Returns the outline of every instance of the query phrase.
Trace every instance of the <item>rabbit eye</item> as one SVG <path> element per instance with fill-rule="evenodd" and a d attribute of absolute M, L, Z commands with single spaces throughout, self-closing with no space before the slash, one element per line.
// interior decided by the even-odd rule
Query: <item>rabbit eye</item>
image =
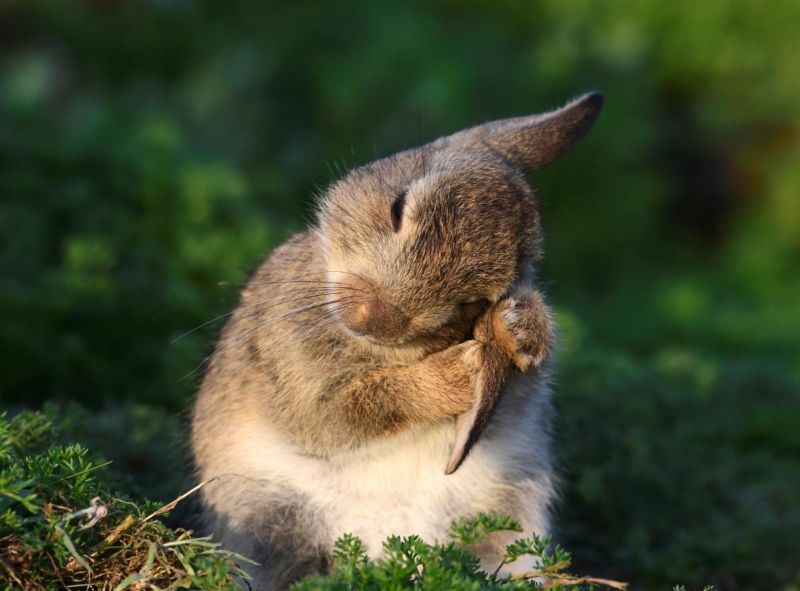
<path fill-rule="evenodd" d="M 403 214 L 406 198 L 406 191 L 402 191 L 393 201 L 390 209 L 391 219 L 393 231 L 396 233 L 400 230 L 402 224 Z"/>

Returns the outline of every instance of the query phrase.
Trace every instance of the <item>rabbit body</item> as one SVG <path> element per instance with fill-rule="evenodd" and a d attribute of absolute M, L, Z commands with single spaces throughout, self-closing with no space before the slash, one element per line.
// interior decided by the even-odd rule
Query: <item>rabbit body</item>
<path fill-rule="evenodd" d="M 330 418 L 319 416 L 320 423 L 297 416 L 300 434 L 291 439 L 269 411 L 264 399 L 280 397 L 279 389 L 303 393 L 311 399 L 325 396 L 329 381 L 343 380 L 364 362 L 365 351 L 333 336 L 311 346 L 291 334 L 306 320 L 301 317 L 254 330 L 248 304 L 270 292 L 270 301 L 289 299 L 297 290 L 293 284 L 272 283 L 278 275 L 271 270 L 287 271 L 287 259 L 296 258 L 298 270 L 317 264 L 307 257 L 312 234 L 306 232 L 278 249 L 251 281 L 269 286 L 245 291 L 241 306 L 226 330 L 198 398 L 194 422 L 194 445 L 201 479 L 218 478 L 203 489 L 207 520 L 222 545 L 264 565 L 253 573 L 259 586 L 266 588 L 281 587 L 307 573 L 325 569 L 334 540 L 348 531 L 362 538 L 372 556 L 379 554 L 382 541 L 392 534 L 418 534 L 427 540 L 447 540 L 451 519 L 484 511 L 515 514 L 528 532 L 547 533 L 547 511 L 553 492 L 547 429 L 550 415 L 549 390 L 539 377 L 518 373 L 511 377 L 507 390 L 482 440 L 459 471 L 447 476 L 443 470 L 453 441 L 452 420 L 423 423 L 357 446 L 345 441 Z M 484 553 L 487 566 L 498 566 L 505 538 Z M 422 358 L 425 350 L 401 352 L 398 360 L 403 363 Z"/>
<path fill-rule="evenodd" d="M 488 124 L 360 168 L 332 186 L 321 201 L 318 226 L 296 235 L 274 251 L 252 277 L 212 356 L 195 405 L 192 427 L 192 446 L 200 480 L 209 480 L 201 491 L 204 520 L 222 545 L 260 563 L 249 569 L 258 589 L 283 589 L 306 574 L 328 569 L 334 540 L 349 532 L 364 540 L 369 554 L 377 557 L 387 536 L 417 534 L 427 541 L 447 541 L 451 520 L 481 512 L 508 514 L 520 520 L 525 534 L 547 534 L 555 485 L 550 450 L 551 403 L 546 369 L 553 331 L 551 316 L 534 283 L 535 263 L 540 253 L 540 231 L 535 199 L 523 173 L 553 160 L 590 126 L 601 105 L 596 95 L 588 95 L 549 115 Z M 498 343 L 519 368 L 509 375 L 502 396 L 480 441 L 455 474 L 443 473 L 453 444 L 453 417 L 470 409 L 486 340 Z M 506 546 L 519 534 L 494 533 L 473 548 L 487 570 L 499 567 Z M 521 560 L 505 570 L 529 569 L 532 565 Z"/>

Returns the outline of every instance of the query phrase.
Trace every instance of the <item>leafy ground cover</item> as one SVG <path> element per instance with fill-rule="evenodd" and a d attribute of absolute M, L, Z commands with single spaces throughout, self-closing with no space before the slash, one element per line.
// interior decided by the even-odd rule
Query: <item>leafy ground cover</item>
<path fill-rule="evenodd" d="M 541 274 L 559 314 L 562 341 L 556 381 L 562 493 L 556 540 L 573 553 L 573 571 L 629 581 L 636 589 L 665 589 L 680 581 L 697 590 L 709 582 L 724 590 L 800 589 L 800 468 L 800 198 L 800 78 L 796 77 L 798 4 L 795 0 L 673 3 L 499 2 L 296 2 L 164 0 L 129 2 L 13 1 L 0 6 L 0 407 L 11 412 L 49 407 L 58 416 L 60 453 L 77 465 L 83 445 L 116 467 L 88 472 L 107 475 L 128 498 L 168 502 L 192 487 L 184 437 L 187 408 L 220 323 L 185 333 L 232 309 L 241 282 L 269 250 L 304 224 L 314 194 L 345 167 L 483 120 L 544 109 L 591 87 L 606 93 L 604 113 L 588 139 L 562 162 L 532 179 L 540 191 L 547 250 Z M 110 498 L 89 490 L 72 500 L 61 499 L 48 528 L 61 525 L 81 545 L 100 529 L 76 530 L 93 497 Z M 191 522 L 180 504 L 169 518 L 170 532 Z M 48 501 L 40 493 L 39 520 Z"/>
<path fill-rule="evenodd" d="M 56 589 L 89 589 L 123 591 L 127 589 L 169 589 L 232 590 L 249 588 L 248 577 L 239 567 L 249 559 L 225 551 L 209 538 L 195 536 L 191 530 L 167 527 L 160 519 L 199 488 L 200 484 L 166 505 L 132 498 L 110 487 L 118 485 L 106 462 L 92 458 L 88 450 L 79 444 L 58 445 L 59 430 L 46 414 L 25 411 L 10 420 L 0 415 L 0 580 L 5 588 L 32 591 Z M 336 542 L 333 570 L 327 575 L 308 578 L 294 587 L 295 591 L 318 589 L 382 590 L 389 589 L 529 589 L 536 585 L 557 591 L 586 589 L 593 584 L 618 589 L 627 588 L 625 583 L 591 577 L 575 577 L 566 572 L 572 559 L 560 546 L 551 547 L 550 540 L 533 537 L 519 540 L 508 547 L 507 555 L 494 572 L 484 572 L 468 548 L 494 532 L 523 530 L 513 518 L 480 515 L 472 519 L 464 518 L 452 524 L 452 543 L 431 545 L 416 537 L 392 537 L 385 542 L 385 556 L 370 561 L 360 540 L 348 534 Z M 510 564 L 527 555 L 537 558 L 540 563 L 534 570 L 510 577 L 497 575 L 502 564 Z"/>
<path fill-rule="evenodd" d="M 170 509 L 169 505 L 134 499 L 112 489 L 114 479 L 103 481 L 108 463 L 93 459 L 86 448 L 78 444 L 57 445 L 55 426 L 44 414 L 26 412 L 11 419 L 0 417 L 0 581 L 6 589 L 38 590 L 61 589 L 100 589 L 115 590 L 151 588 L 235 589 L 234 576 L 240 572 L 235 562 L 244 559 L 226 552 L 207 538 L 194 536 L 191 530 L 169 528 L 158 518 Z"/>

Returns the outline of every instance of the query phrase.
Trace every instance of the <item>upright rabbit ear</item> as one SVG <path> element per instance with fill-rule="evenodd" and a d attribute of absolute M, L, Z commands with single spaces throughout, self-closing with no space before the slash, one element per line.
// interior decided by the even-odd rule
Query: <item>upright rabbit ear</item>
<path fill-rule="evenodd" d="M 489 148 L 513 166 L 525 172 L 534 171 L 552 163 L 583 137 L 595 121 L 602 107 L 604 100 L 600 92 L 591 92 L 572 101 L 562 108 L 546 113 L 490 122 L 464 131 L 451 136 L 451 142 L 469 144 L 477 143 Z"/>

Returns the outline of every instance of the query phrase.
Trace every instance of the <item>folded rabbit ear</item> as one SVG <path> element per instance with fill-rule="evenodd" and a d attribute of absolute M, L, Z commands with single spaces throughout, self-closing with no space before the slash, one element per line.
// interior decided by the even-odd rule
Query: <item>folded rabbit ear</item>
<path fill-rule="evenodd" d="M 489 148 L 513 166 L 524 172 L 532 172 L 552 163 L 583 137 L 595 121 L 602 107 L 604 100 L 600 92 L 590 92 L 572 101 L 562 108 L 546 113 L 495 121 L 462 131 L 450 137 L 450 145 L 465 144 L 480 144 Z"/>

